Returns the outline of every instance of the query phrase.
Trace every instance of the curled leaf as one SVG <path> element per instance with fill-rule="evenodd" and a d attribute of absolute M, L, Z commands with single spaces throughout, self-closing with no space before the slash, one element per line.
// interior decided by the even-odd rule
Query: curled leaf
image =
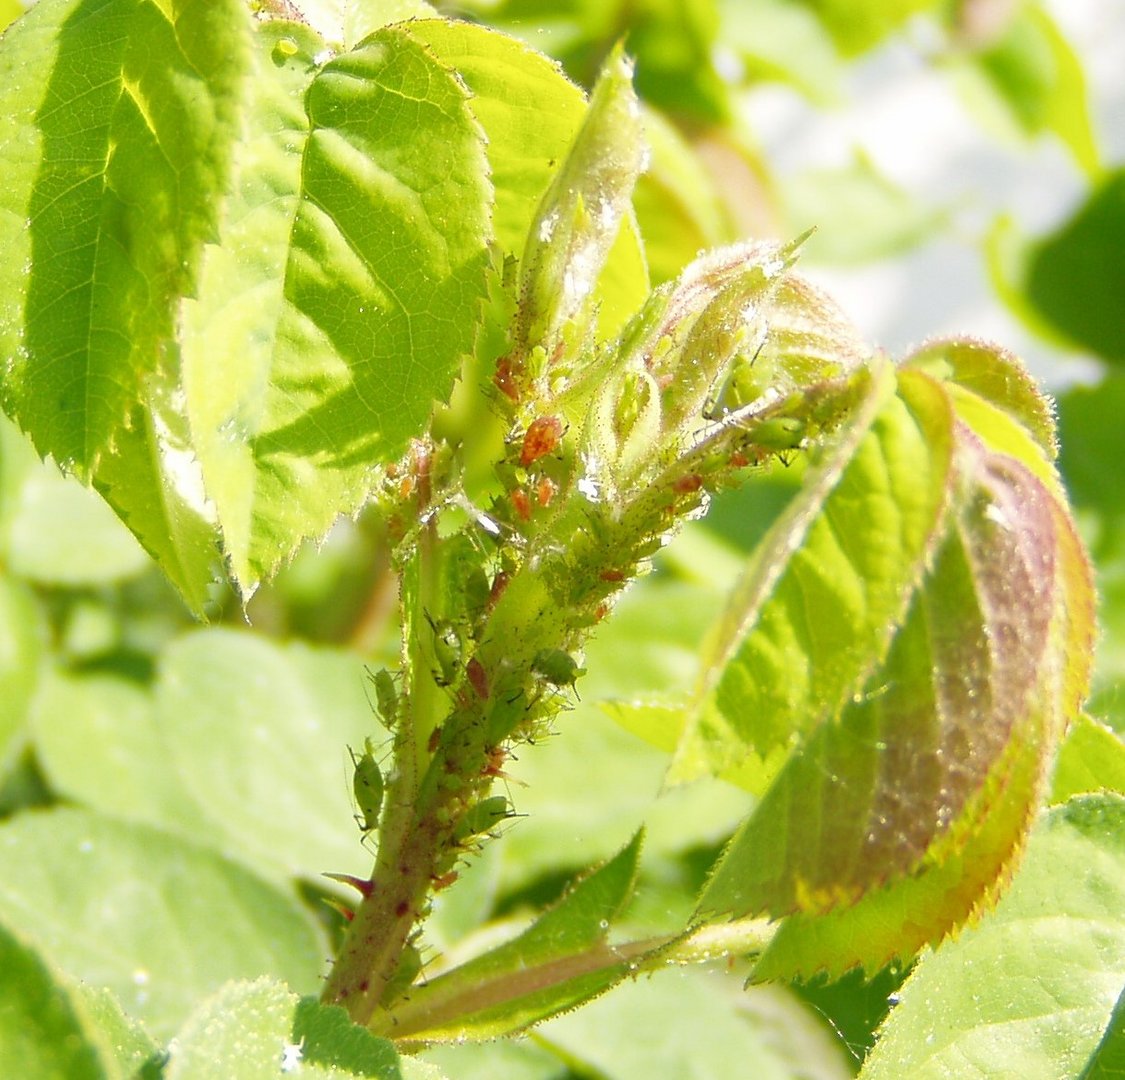
<path fill-rule="evenodd" d="M 1092 625 L 1092 589 L 1088 564 L 1056 489 L 1020 460 L 988 449 L 963 422 L 952 426 L 953 468 L 934 474 L 930 525 L 896 555 L 905 605 L 898 614 L 871 601 L 848 605 L 848 582 L 886 580 L 863 572 L 864 560 L 854 557 L 829 574 L 821 533 L 852 553 L 860 533 L 863 551 L 888 539 L 885 523 L 865 532 L 858 517 L 843 517 L 842 484 L 825 499 L 803 543 L 763 602 L 749 604 L 747 630 L 732 661 L 722 668 L 714 698 L 701 702 L 694 744 L 728 762 L 739 744 L 762 757 L 788 740 L 791 751 L 756 810 L 737 833 L 701 896 L 700 912 L 712 915 L 801 914 L 767 957 L 771 972 L 878 965 L 895 955 L 907 955 L 957 926 L 994 893 L 1022 844 L 1060 735 L 1080 705 L 1090 672 L 1076 641 L 1089 641 Z M 925 376 L 902 372 L 899 393 L 883 417 L 945 397 L 949 392 Z M 853 512 L 872 498 L 871 477 L 857 451 L 845 475 L 858 484 Z M 902 455 L 883 455 L 885 461 L 904 464 Z M 873 427 L 864 442 L 879 446 Z M 887 652 L 880 654 L 879 617 Z"/>

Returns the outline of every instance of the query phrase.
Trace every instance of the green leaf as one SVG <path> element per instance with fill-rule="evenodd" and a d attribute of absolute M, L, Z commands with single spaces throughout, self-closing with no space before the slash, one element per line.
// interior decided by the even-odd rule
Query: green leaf
<path fill-rule="evenodd" d="M 726 838 L 748 810 L 747 794 L 713 778 L 661 791 L 661 780 L 667 768 L 667 753 L 642 743 L 587 702 L 583 685 L 583 704 L 569 716 L 564 735 L 518 752 L 519 759 L 504 768 L 519 783 L 511 790 L 516 811 L 527 816 L 518 820 L 496 845 L 501 889 L 516 890 L 557 874 L 563 868 L 574 871 L 611 856 L 643 825 L 645 832 L 645 852 L 648 859 L 666 858 L 685 850 L 709 847 Z M 591 658 L 601 639 L 596 637 L 590 645 L 591 681 L 599 672 Z"/>
<path fill-rule="evenodd" d="M 1125 795 L 1125 741 L 1112 729 L 1083 713 L 1075 720 L 1061 748 L 1056 762 L 1051 791 L 1051 803 L 1062 804 L 1075 795 L 1105 791 Z"/>
<path fill-rule="evenodd" d="M 983 73 L 1024 131 L 1033 135 L 1046 131 L 1054 132 L 1069 149 L 1082 169 L 1092 177 L 1097 175 L 1100 165 L 1081 62 L 1046 9 L 1038 3 L 1020 3 L 1002 39 L 974 57 Z"/>
<path fill-rule="evenodd" d="M 1078 1080 L 1111 1080 L 1125 1073 L 1125 990 L 1123 990 L 1101 1041 Z"/>
<path fill-rule="evenodd" d="M 71 587 L 108 584 L 139 575 L 151 566 L 150 559 L 104 501 L 73 478 L 63 477 L 51 463 L 39 464 L 25 476 L 10 509 L 8 541 L 9 567 L 14 574 L 41 584 Z"/>
<path fill-rule="evenodd" d="M 245 117 L 247 151 L 233 185 L 220 242 L 207 250 L 196 301 L 185 305 L 184 376 L 192 433 L 236 577 L 245 593 L 293 552 L 301 538 L 324 535 L 337 513 L 357 510 L 369 493 L 371 466 L 395 459 L 425 422 L 434 400 L 446 397 L 463 355 L 471 350 L 476 317 L 483 294 L 490 189 L 482 140 L 460 81 L 404 30 L 389 28 L 326 64 L 308 83 L 310 42 L 289 34 L 294 52 L 279 66 L 270 61 L 268 32 L 261 33 L 257 92 Z"/>
<path fill-rule="evenodd" d="M 573 1074 L 617 1080 L 677 1080 L 745 1076 L 760 1080 L 795 1080 L 799 1077 L 839 1078 L 848 1075 L 842 1056 L 816 1021 L 788 996 L 759 988 L 743 991 L 736 981 L 713 971 L 674 969 L 621 984 L 610 993 L 579 1010 L 557 1018 L 536 1030 L 535 1037 L 570 1063 Z"/>
<path fill-rule="evenodd" d="M 31 723 L 38 762 L 55 793 L 110 815 L 159 825 L 201 841 L 214 840 L 220 832 L 188 793 L 176 767 L 164 730 L 157 720 L 151 693 L 132 681 L 108 674 L 77 675 L 50 669 L 44 675 L 34 701 Z"/>
<path fill-rule="evenodd" d="M 1121 446 L 1118 420 L 1125 408 L 1125 375 L 1111 374 L 1095 385 L 1075 385 L 1058 398 L 1059 426 L 1061 443 L 1059 465 L 1074 503 L 1079 509 L 1095 512 L 1103 519 L 1103 535 L 1091 542 L 1096 556 L 1110 555 L 1116 543 L 1116 537 L 1125 521 L 1125 472 L 1116 468 Z"/>
<path fill-rule="evenodd" d="M 871 394 L 829 455 L 775 524 L 752 559 L 708 645 L 695 706 L 670 774 L 677 781 L 708 772 L 726 773 L 753 754 L 762 760 L 862 690 L 868 675 L 886 648 L 932 545 L 935 528 L 947 498 L 952 444 L 948 403 L 928 384 L 915 380 L 904 383 L 908 396 L 887 398 L 887 376 L 880 390 Z"/>
<path fill-rule="evenodd" d="M 1049 812 L 1034 830 L 1025 863 L 1005 898 L 992 914 L 922 961 L 901 989 L 901 1002 L 891 1013 L 861 1075 L 866 1080 L 885 1078 L 1013 1075 L 1048 1080 L 1079 1075 L 1106 1030 L 1122 989 L 1125 954 L 1125 801 L 1115 796 L 1084 796 Z"/>
<path fill-rule="evenodd" d="M 80 20 L 64 0 L 47 0 L 4 41 L 1 147 L 14 164 L 13 181 L 0 198 L 0 241 L 14 254 L 0 274 L 10 300 L 0 312 L 0 341 L 14 360 L 5 374 L 2 400 L 44 452 L 93 481 L 199 612 L 205 607 L 220 535 L 235 578 L 246 594 L 307 536 L 322 536 L 338 513 L 356 510 L 368 493 L 370 466 L 395 459 L 451 385 L 462 356 L 470 350 L 483 287 L 490 192 L 481 137 L 457 78 L 404 32 L 386 28 L 324 66 L 320 39 L 293 22 L 252 23 L 242 2 L 186 6 L 172 25 L 152 0 L 112 0 Z"/>
<path fill-rule="evenodd" d="M 834 264 L 853 265 L 890 257 L 916 246 L 948 225 L 948 211 L 925 204 L 914 194 L 896 184 L 880 172 L 874 162 L 865 153 L 857 152 L 855 159 L 843 167 L 803 172 L 787 178 L 781 188 L 784 196 L 788 230 L 796 234 L 815 227 L 806 249 L 808 259 Z"/>
<path fill-rule="evenodd" d="M 566 78 L 554 62 L 517 39 L 465 21 L 424 20 L 409 24 L 409 33 L 431 47 L 442 61 L 455 70 L 473 94 L 468 105 L 487 136 L 486 148 L 495 197 L 493 224 L 495 240 L 503 254 L 522 256 L 533 217 L 582 124 L 586 111 L 584 93 Z M 627 215 L 609 252 L 596 287 L 599 338 L 611 338 L 643 302 L 648 287 L 645 259 L 636 223 Z"/>
<path fill-rule="evenodd" d="M 206 585 L 214 575 L 216 534 L 191 459 L 177 402 L 178 359 L 174 345 L 181 298 L 195 288 L 200 253 L 217 226 L 219 201 L 240 134 L 236 109 L 249 52 L 251 25 L 246 6 L 234 0 L 185 7 L 174 17 L 150 0 L 101 3 L 44 0 L 16 25 L 0 45 L 0 147 L 11 166 L 0 202 L 0 247 L 7 253 L 0 270 L 0 349 L 11 359 L 0 386 L 0 399 L 43 454 L 51 453 L 63 468 L 95 482 L 198 612 L 207 604 Z"/>
<path fill-rule="evenodd" d="M 822 965 L 835 972 L 860 963 L 871 971 L 960 925 L 992 890 L 1020 843 L 1056 741 L 1085 694 L 1093 620 L 1088 566 L 1066 514 L 1049 488 L 1008 455 L 990 454 L 963 429 L 958 430 L 957 499 L 944 536 L 884 663 L 870 673 L 865 688 L 799 744 L 751 817 L 738 832 L 703 893 L 700 910 L 735 914 L 825 913 L 859 903 L 859 908 L 814 925 L 809 919 L 788 922 L 759 965 L 758 978 L 792 970 L 808 975 Z"/>
<path fill-rule="evenodd" d="M 331 1077 L 344 1074 L 395 1080 L 401 1075 L 410 1076 L 406 1062 L 400 1060 L 392 1043 L 356 1025 L 341 1007 L 323 1005 L 313 998 L 305 997 L 298 1003 L 295 1011 L 292 1030 L 293 1041 L 302 1047 L 302 1060 L 307 1068 L 322 1069 Z"/>
<path fill-rule="evenodd" d="M 806 5 L 796 5 L 783 0 L 757 0 L 751 7 L 738 0 L 719 0 L 720 26 L 718 38 L 724 48 L 732 49 L 744 66 L 746 79 L 752 82 L 775 81 L 790 85 L 815 103 L 828 106 L 837 100 L 843 79 L 844 68 L 824 25 Z"/>
<path fill-rule="evenodd" d="M 98 1080 L 110 1076 L 96 1030 L 85 1015 L 81 998 L 57 978 L 37 952 L 0 927 L 0 1075 L 38 1080 Z"/>
<path fill-rule="evenodd" d="M 76 809 L 22 814 L 0 826 L 0 920 L 39 946 L 45 956 L 79 980 L 111 989 L 129 1012 L 162 1038 L 172 1033 L 198 998 L 230 979 L 272 974 L 305 991 L 315 990 L 325 950 L 312 922 L 294 900 L 238 865 L 158 829 L 128 824 Z"/>
<path fill-rule="evenodd" d="M 572 1008 L 609 988 L 637 967 L 605 941 L 610 925 L 633 893 L 642 836 L 638 834 L 622 852 L 573 886 L 569 892 L 517 938 L 411 990 L 403 1006 L 395 1010 L 395 1037 L 426 1042 L 492 1038 L 521 1030 L 558 1012 Z"/>
<path fill-rule="evenodd" d="M 1029 254 L 1024 282 L 1028 299 L 1041 315 L 1074 342 L 1117 364 L 1125 361 L 1125 319 L 1119 299 L 1125 292 L 1125 270 L 1118 255 L 1125 240 L 1125 169 L 1107 174 L 1069 221 L 1052 234 L 1040 240 Z"/>
<path fill-rule="evenodd" d="M 645 242 L 645 250 L 653 283 L 658 284 L 673 278 L 704 249 L 731 242 L 736 239 L 712 180 L 699 158 L 676 128 L 655 110 L 645 109 L 643 130 L 652 155 L 648 167 L 638 180 L 633 197 L 633 203 Z"/>
<path fill-rule="evenodd" d="M 855 56 L 872 48 L 889 36 L 915 14 L 941 7 L 940 0 L 809 0 L 810 5 L 833 38 L 841 52 L 848 56 Z"/>
<path fill-rule="evenodd" d="M 1096 648 L 1095 688 L 1102 692 L 1089 708 L 1121 731 L 1122 717 L 1119 687 L 1125 675 L 1125 474 L 1118 467 L 1121 444 L 1119 419 L 1125 409 L 1125 378 L 1111 375 L 1096 386 L 1075 386 L 1058 399 L 1061 442 L 1060 467 L 1080 517 L 1095 563 L 1100 601 L 1099 610 L 1100 633 Z"/>
<path fill-rule="evenodd" d="M 154 2 L 48 0 L 37 5 L 4 36 L 0 52 L 0 145 L 9 164 L 0 205 L 0 247 L 7 253 L 0 271 L 0 341 L 8 361 L 2 391 L 4 406 L 32 436 L 41 454 L 51 453 L 64 468 L 88 477 L 146 394 L 145 381 L 175 363 L 167 354 L 180 297 L 194 286 L 194 273 L 203 244 L 214 234 L 220 196 L 240 134 L 235 110 L 249 45 L 250 21 L 246 7 L 235 0 L 183 7 L 174 18 Z"/>
<path fill-rule="evenodd" d="M 313 1080 L 349 1080 L 354 1077 L 370 1077 L 379 1080 L 401 1080 L 398 1057 L 391 1043 L 351 1024 L 341 1009 L 321 1007 L 309 999 L 302 1000 L 282 984 L 265 977 L 253 982 L 229 983 L 194 1011 L 176 1036 L 164 1076 L 169 1080 L 206 1080 L 220 1076 L 234 1080 L 255 1080 L 295 1073 Z"/>
<path fill-rule="evenodd" d="M 176 393 L 170 385 L 154 378 L 149 382 L 147 409 L 137 408 L 133 425 L 115 435 L 114 450 L 99 459 L 93 479 L 94 487 L 119 515 L 176 588 L 193 614 L 202 618 L 215 614 L 216 582 L 223 577 L 219 537 L 211 504 L 207 501 L 197 463 L 193 460 L 186 420 L 168 402 Z"/>
<path fill-rule="evenodd" d="M 35 599 L 25 586 L 0 574 L 0 776 L 4 773 L 12 755 L 23 734 L 29 705 L 39 677 L 39 665 L 46 633 L 41 614 Z"/>
<path fill-rule="evenodd" d="M 833 979 L 860 965 L 869 975 L 898 958 L 910 958 L 926 945 L 933 943 L 993 901 L 1009 878 L 1029 824 L 1030 812 L 1041 791 L 1041 763 L 1022 741 L 1008 751 L 968 806 L 965 817 L 974 821 L 960 851 L 945 853 L 944 861 L 926 864 L 923 872 L 870 888 L 855 904 L 812 915 L 795 914 L 785 919 L 754 967 L 752 978 L 760 982 L 798 978 L 807 980 L 824 972 Z"/>
<path fill-rule="evenodd" d="M 473 23 L 444 20 L 421 20 L 407 27 L 411 36 L 427 44 L 444 63 L 457 72 L 471 92 L 470 108 L 487 136 L 487 153 L 495 196 L 493 227 L 495 240 L 505 254 L 521 254 L 536 209 L 581 124 L 586 109 L 583 91 L 563 75 L 555 62 L 516 39 Z"/>
<path fill-rule="evenodd" d="M 953 398 L 957 412 L 990 447 L 1013 455 L 1037 471 L 1041 478 L 1054 480 L 1054 473 L 1037 467 L 1042 456 L 1052 462 L 1059 451 L 1052 403 L 1038 388 L 1034 379 L 1014 355 L 991 343 L 969 338 L 951 338 L 932 341 L 902 360 L 903 367 L 917 367 L 969 393 L 975 401 L 963 395 Z M 1038 444 L 1039 454 L 1027 449 L 1028 435 Z M 1007 416 L 1007 425 L 984 405 L 990 406 Z"/>
<path fill-rule="evenodd" d="M 362 747 L 367 736 L 379 747 L 387 737 L 364 695 L 364 668 L 354 655 L 297 644 L 282 646 L 250 633 L 216 629 L 187 635 L 172 644 L 162 656 L 155 694 L 156 721 L 181 783 L 231 849 L 259 866 L 314 878 L 327 871 L 363 874 L 371 860 L 364 852 L 347 794 L 351 769 L 345 745 Z"/>
<path fill-rule="evenodd" d="M 0 0 L 0 31 L 4 30 L 17 18 L 24 13 L 25 9 L 20 0 Z"/>
<path fill-rule="evenodd" d="M 163 1052 L 139 1023 L 126 1015 L 116 997 L 108 990 L 80 984 L 75 990 L 91 1028 L 97 1030 L 99 1043 L 106 1048 L 105 1057 L 116 1064 L 118 1072 L 110 1074 L 145 1080 L 163 1059 Z"/>
<path fill-rule="evenodd" d="M 537 1039 L 519 1038 L 480 1043 L 469 1042 L 462 1045 L 438 1045 L 422 1051 L 419 1057 L 406 1059 L 445 1070 L 434 1080 L 442 1080 L 446 1077 L 462 1080 L 495 1080 L 501 1076 L 506 1080 L 558 1080 L 570 1062 L 539 1043 Z M 404 1070 L 408 1080 L 414 1079 Z"/>
<path fill-rule="evenodd" d="M 676 0 L 650 0 L 630 12 L 627 43 L 630 53 L 638 58 L 637 88 L 642 97 L 664 112 L 678 116 L 690 126 L 722 126 L 730 122 L 732 111 L 730 83 L 717 71 L 716 54 L 722 43 L 719 39 L 720 23 L 716 0 L 695 0 L 691 3 L 681 3 Z M 619 23 L 609 33 L 621 33 Z"/>

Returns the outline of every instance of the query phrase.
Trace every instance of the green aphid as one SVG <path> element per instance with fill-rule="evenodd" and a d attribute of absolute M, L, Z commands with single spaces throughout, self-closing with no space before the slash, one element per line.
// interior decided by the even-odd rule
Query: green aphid
<path fill-rule="evenodd" d="M 398 967 L 387 984 L 380 1000 L 382 1004 L 390 1004 L 404 991 L 408 989 L 422 969 L 422 959 L 421 954 L 416 946 L 408 943 L 404 950 Z"/>
<path fill-rule="evenodd" d="M 531 667 L 532 671 L 546 681 L 558 687 L 573 686 L 579 676 L 585 673 L 571 654 L 561 649 L 543 649 L 534 656 Z"/>
<path fill-rule="evenodd" d="M 705 419 L 716 420 L 727 414 L 758 400 L 768 391 L 777 378 L 776 364 L 773 359 L 763 353 L 761 345 L 752 356 L 741 356 L 737 357 L 718 393 L 704 408 Z"/>
<path fill-rule="evenodd" d="M 349 748 L 354 767 L 353 792 L 359 812 L 358 819 L 362 831 L 365 835 L 377 830 L 384 794 L 384 781 L 379 767 L 375 760 L 372 743 L 369 737 L 365 742 L 365 749 L 363 754 L 357 758 L 354 752 Z"/>
<path fill-rule="evenodd" d="M 501 795 L 488 797 L 473 805 L 455 826 L 454 838 L 457 843 L 462 844 L 471 841 L 473 837 L 487 833 L 512 814 L 506 797 Z"/>
<path fill-rule="evenodd" d="M 463 666 L 464 652 L 464 644 L 460 634 L 452 622 L 445 620 L 435 622 L 427 615 L 433 634 L 433 651 L 438 664 L 438 671 L 434 672 L 436 682 L 441 686 L 448 686 L 454 683 L 460 675 Z"/>
<path fill-rule="evenodd" d="M 388 728 L 393 728 L 397 716 L 398 704 L 398 694 L 393 675 L 384 668 L 370 676 L 375 688 L 377 711 Z"/>
<path fill-rule="evenodd" d="M 775 417 L 756 424 L 747 432 L 753 445 L 767 450 L 780 452 L 800 448 L 806 436 L 807 428 L 806 422 L 796 417 Z"/>

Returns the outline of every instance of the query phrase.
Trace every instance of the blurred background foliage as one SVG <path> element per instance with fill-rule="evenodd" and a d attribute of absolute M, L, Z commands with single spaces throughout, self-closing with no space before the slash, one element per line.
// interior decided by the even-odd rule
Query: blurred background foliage
<path fill-rule="evenodd" d="M 485 21 L 551 54 L 585 87 L 619 38 L 637 59 L 637 86 L 646 104 L 651 163 L 634 197 L 654 284 L 670 278 L 702 249 L 747 236 L 791 237 L 814 225 L 800 268 L 838 297 L 873 344 L 895 354 L 933 334 L 957 332 L 991 337 L 1014 349 L 1058 398 L 1063 471 L 1098 570 L 1102 628 L 1092 715 L 1119 733 L 1125 730 L 1125 472 L 1118 461 L 1125 448 L 1125 12 L 1113 3 L 1022 0 L 457 0 L 436 5 L 441 13 Z M 317 789 L 294 786 L 280 811 L 281 824 L 331 820 L 346 784 L 344 740 L 360 741 L 368 718 L 361 694 L 363 667 L 392 663 L 396 652 L 395 588 L 380 522 L 368 515 L 340 523 L 320 546 L 306 549 L 242 611 L 232 594 L 216 588 L 214 629 L 198 629 L 127 530 L 95 496 L 39 461 L 13 426 L 0 417 L 0 813 L 62 801 L 188 833 L 272 876 L 300 880 L 306 896 L 321 896 L 319 869 L 360 869 L 363 858 L 345 815 L 339 826 L 352 857 L 325 840 L 330 865 L 318 865 L 315 845 L 280 858 L 278 825 L 230 802 L 230 776 L 215 765 L 224 748 L 224 724 L 208 729 L 208 754 L 192 747 L 191 716 L 269 713 L 271 732 L 261 744 L 230 742 L 230 753 L 259 764 L 276 785 L 287 739 L 317 718 L 328 754 L 338 745 L 338 790 L 316 807 Z M 529 749 L 509 769 L 520 821 L 440 899 L 428 935 L 442 949 L 480 924 L 552 898 L 573 872 L 618 849 L 643 819 L 650 832 L 634 921 L 657 928 L 689 902 L 726 833 L 746 810 L 745 796 L 715 781 L 659 795 L 666 756 L 616 725 L 596 706 L 599 699 L 673 688 L 691 679 L 698 643 L 739 563 L 796 487 L 799 463 L 719 500 L 706 521 L 692 525 L 627 597 L 589 651 L 581 701 L 561 725 L 563 737 Z M 768 993 L 734 1009 L 751 1026 L 767 1015 L 808 1052 L 801 1025 L 816 1022 L 826 1037 L 811 1076 L 854 1072 L 902 972 L 794 988 L 782 1005 Z M 188 675 L 242 651 L 260 673 L 275 659 L 286 689 L 240 681 L 238 665 L 208 681 Z M 0 0 L 0 27 L 23 10 L 18 0 Z M 564 1046 L 568 1020 L 551 1036 Z"/>

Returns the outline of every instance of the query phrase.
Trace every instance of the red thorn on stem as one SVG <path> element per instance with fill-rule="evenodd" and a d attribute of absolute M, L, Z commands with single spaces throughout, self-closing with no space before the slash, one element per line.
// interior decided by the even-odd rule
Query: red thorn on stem
<path fill-rule="evenodd" d="M 353 875 L 342 873 L 327 872 L 322 875 L 328 878 L 353 887 L 365 898 L 371 895 L 374 888 L 373 882 L 371 880 L 359 878 Z"/>

